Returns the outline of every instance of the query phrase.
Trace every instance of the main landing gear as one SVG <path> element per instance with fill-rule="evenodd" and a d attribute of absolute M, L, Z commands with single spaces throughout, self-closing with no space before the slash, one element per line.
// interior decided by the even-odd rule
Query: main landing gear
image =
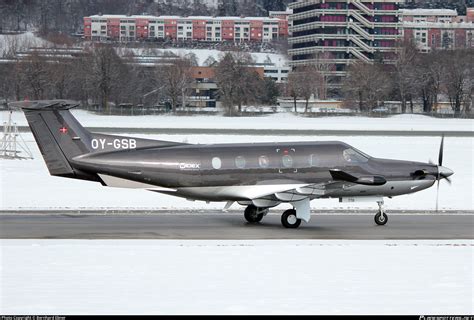
<path fill-rule="evenodd" d="M 263 218 L 263 217 L 267 215 L 269 211 L 269 209 L 263 208 L 257 208 L 257 207 L 253 205 L 249 205 L 245 210 L 244 216 L 246 220 L 250 223 L 259 223 Z"/>
<path fill-rule="evenodd" d="M 264 217 L 268 214 L 269 210 L 268 208 L 259 208 L 253 205 L 249 205 L 245 210 L 244 216 L 247 222 L 254 224 L 261 222 Z M 301 224 L 302 220 L 297 217 L 296 209 L 291 209 L 284 212 L 281 217 L 281 222 L 284 227 L 290 229 L 294 229 L 298 228 Z"/>
<path fill-rule="evenodd" d="M 301 224 L 302 220 L 297 218 L 296 210 L 292 209 L 288 210 L 287 210 L 282 214 L 281 221 L 282 224 L 285 228 L 294 229 L 298 228 Z"/>
<path fill-rule="evenodd" d="M 379 208 L 379 212 L 375 215 L 374 219 L 376 224 L 380 226 L 382 226 L 386 225 L 388 221 L 388 217 L 384 209 L 384 202 L 378 202 Z"/>

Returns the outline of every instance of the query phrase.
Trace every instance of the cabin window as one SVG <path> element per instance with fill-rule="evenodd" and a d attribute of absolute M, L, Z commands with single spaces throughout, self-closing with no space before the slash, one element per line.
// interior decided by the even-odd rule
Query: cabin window
<path fill-rule="evenodd" d="M 346 161 L 350 163 L 364 163 L 368 162 L 368 158 L 363 154 L 353 149 L 347 149 L 343 151 L 343 156 Z"/>
<path fill-rule="evenodd" d="M 284 155 L 282 158 L 282 163 L 284 167 L 288 168 L 292 168 L 293 166 L 293 158 L 289 155 Z"/>
<path fill-rule="evenodd" d="M 244 169 L 246 165 L 246 159 L 242 156 L 238 156 L 237 158 L 236 156 L 235 163 L 236 167 L 240 169 Z"/>
<path fill-rule="evenodd" d="M 270 164 L 269 158 L 266 156 L 260 156 L 259 159 L 259 166 L 262 168 L 268 168 Z"/>
<path fill-rule="evenodd" d="M 220 158 L 218 157 L 214 157 L 212 160 L 212 167 L 217 170 L 221 169 L 222 167 L 222 162 Z"/>

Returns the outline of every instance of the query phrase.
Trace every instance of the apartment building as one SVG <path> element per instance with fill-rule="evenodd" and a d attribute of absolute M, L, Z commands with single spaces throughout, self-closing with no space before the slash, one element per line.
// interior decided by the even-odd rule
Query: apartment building
<path fill-rule="evenodd" d="M 221 17 L 199 16 L 182 17 L 176 16 L 136 16 L 114 15 L 96 15 L 84 18 L 84 39 L 95 41 L 105 41 L 110 40 L 127 42 L 132 41 L 164 39 L 177 40 L 211 41 L 218 42 L 223 41 L 244 42 L 248 41 L 257 42 L 267 42 L 288 36 L 288 21 L 283 14 L 276 17 Z"/>
<path fill-rule="evenodd" d="M 414 40 L 421 52 L 429 52 L 433 50 L 448 49 L 474 48 L 474 8 L 467 8 L 467 16 L 459 16 L 456 10 L 442 9 L 423 9 L 401 10 L 403 15 L 403 23 L 404 37 L 406 41 Z"/>
<path fill-rule="evenodd" d="M 290 65 L 294 67 L 316 63 L 325 66 L 324 71 L 330 80 L 330 83 L 336 86 L 341 82 L 340 78 L 345 76 L 348 65 L 355 61 L 371 62 L 377 59 L 381 59 L 389 63 L 395 59 L 396 44 L 402 37 L 402 21 L 399 6 L 405 0 L 373 0 L 369 1 L 349 0 L 301 0 L 288 5 L 293 11 L 288 20 L 291 25 L 289 41 L 290 46 L 289 53 L 291 60 Z"/>

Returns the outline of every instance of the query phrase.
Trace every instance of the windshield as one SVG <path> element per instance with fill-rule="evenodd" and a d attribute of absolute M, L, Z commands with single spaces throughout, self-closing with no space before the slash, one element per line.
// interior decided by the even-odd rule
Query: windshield
<path fill-rule="evenodd" d="M 343 151 L 343 156 L 346 161 L 350 163 L 364 163 L 368 162 L 369 156 L 368 156 L 361 152 L 357 150 L 351 148 Z"/>

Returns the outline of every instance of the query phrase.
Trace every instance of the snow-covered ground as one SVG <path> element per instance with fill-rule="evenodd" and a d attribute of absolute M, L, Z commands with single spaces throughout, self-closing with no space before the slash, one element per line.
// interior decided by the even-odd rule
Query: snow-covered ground
<path fill-rule="evenodd" d="M 224 51 L 213 49 L 197 49 L 175 48 L 159 49 L 155 48 L 151 48 L 152 53 L 149 48 L 118 48 L 119 54 L 122 54 L 122 52 L 131 52 L 137 56 L 145 56 L 157 54 L 163 55 L 169 53 L 179 56 L 185 56 L 189 54 L 193 54 L 196 56 L 198 65 L 203 66 L 204 62 L 210 57 L 214 58 L 215 61 L 219 61 L 226 51 Z M 257 52 L 249 52 L 249 53 L 255 62 L 258 63 L 270 62 L 274 64 L 278 67 L 282 67 L 287 65 L 288 61 L 286 56 L 282 54 L 273 53 Z"/>
<path fill-rule="evenodd" d="M 209 49 L 185 49 L 177 48 L 175 49 L 164 49 L 159 51 L 165 51 L 172 52 L 177 55 L 184 56 L 190 53 L 194 53 L 198 60 L 198 64 L 202 65 L 209 56 L 211 56 L 217 61 L 219 61 L 221 57 L 225 52 L 219 50 Z M 256 63 L 263 63 L 269 58 L 272 63 L 279 67 L 285 66 L 288 62 L 286 57 L 282 54 L 268 53 L 250 53 L 250 54 Z"/>
<path fill-rule="evenodd" d="M 30 133 L 23 135 L 34 154 L 35 160 L 0 160 L 0 209 L 80 209 L 222 209 L 225 204 L 219 203 L 190 202 L 183 199 L 141 190 L 119 189 L 106 188 L 97 183 L 53 177 L 50 176 L 38 149 Z M 194 143 L 208 143 L 294 141 L 310 141 L 315 139 L 323 141 L 341 140 L 375 157 L 426 162 L 430 159 L 437 161 L 440 139 L 436 137 L 376 137 L 358 136 L 338 137 L 322 136 L 315 138 L 308 136 L 282 136 L 218 135 L 167 135 L 133 135 L 139 137 Z M 474 138 L 450 138 L 445 139 L 445 150 L 444 165 L 454 170 L 453 182 L 451 186 L 445 182 L 441 182 L 439 201 L 441 210 L 474 210 L 473 182 L 474 178 Z M 418 193 L 386 200 L 387 209 L 430 210 L 434 210 L 436 205 L 436 187 Z M 312 202 L 313 209 L 345 209 L 354 208 L 375 210 L 378 206 L 374 203 L 341 204 L 334 200 L 317 200 Z M 231 209 L 240 209 L 236 204 Z"/>
<path fill-rule="evenodd" d="M 21 51 L 31 47 L 49 46 L 50 44 L 49 42 L 41 38 L 36 36 L 33 32 L 27 32 L 26 33 L 14 35 L 8 35 L 0 34 L 0 58 L 12 48 L 14 48 Z"/>
<path fill-rule="evenodd" d="M 218 116 L 174 116 L 170 115 L 152 116 L 99 116 L 83 110 L 73 110 L 73 113 L 82 124 L 87 127 L 164 128 L 243 129 L 263 129 L 310 130 L 328 130 L 397 131 L 461 131 L 474 132 L 474 119 L 441 119 L 418 115 L 399 115 L 387 118 L 347 117 L 332 117 L 310 118 L 295 115 L 291 113 L 281 113 L 269 116 L 253 117 L 237 117 L 233 118 Z M 28 125 L 22 112 L 18 111 L 13 113 L 13 118 L 18 125 Z M 7 120 L 8 111 L 0 111 L 0 124 Z"/>
<path fill-rule="evenodd" d="M 473 314 L 473 274 L 474 242 L 469 240 L 431 241 L 426 240 L 408 241 L 284 241 L 221 241 L 133 240 L 95 241 L 69 240 L 0 240 L 0 314 L 275 314 Z"/>

